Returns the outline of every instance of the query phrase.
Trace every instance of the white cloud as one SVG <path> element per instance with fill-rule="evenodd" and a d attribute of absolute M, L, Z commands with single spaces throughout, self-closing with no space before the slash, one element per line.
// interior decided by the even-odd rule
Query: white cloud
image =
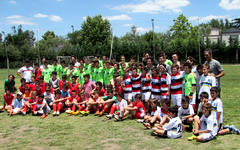
<path fill-rule="evenodd" d="M 223 8 L 223 9 L 230 10 L 235 10 L 240 9 L 240 0 L 230 0 L 232 1 L 228 0 L 221 0 L 221 3 L 220 1 L 219 6 Z"/>
<path fill-rule="evenodd" d="M 152 29 L 142 27 L 138 27 L 136 28 L 137 32 L 141 32 L 139 33 L 143 32 L 146 32 Z"/>
<path fill-rule="evenodd" d="M 81 18 L 85 21 L 87 18 L 85 15 L 84 17 Z"/>
<path fill-rule="evenodd" d="M 222 16 L 209 15 L 209 16 L 202 17 L 198 16 L 193 16 L 189 17 L 189 20 L 192 21 L 199 21 L 199 23 L 206 22 L 207 22 L 213 19 L 223 19 L 227 18 L 227 19 L 231 20 L 231 19 L 228 15 Z"/>
<path fill-rule="evenodd" d="M 150 13 L 155 14 L 159 12 L 181 12 L 181 7 L 182 7 L 186 6 L 190 4 L 190 1 L 188 0 L 145 0 L 144 2 L 136 4 L 125 4 L 118 6 L 112 8 L 112 9 L 117 10 L 126 11 L 130 13 Z"/>
<path fill-rule="evenodd" d="M 36 18 L 48 18 L 50 20 L 54 22 L 60 22 L 64 20 L 59 16 L 53 15 L 41 14 L 43 13 L 38 13 L 33 16 Z"/>
<path fill-rule="evenodd" d="M 12 4 L 16 4 L 16 1 L 14 0 L 10 0 L 9 3 Z"/>
<path fill-rule="evenodd" d="M 14 16 L 10 16 L 6 17 L 6 20 L 7 24 L 17 25 L 21 25 L 19 24 L 24 25 L 30 25 L 31 26 L 36 24 L 30 20 L 32 19 L 27 18 L 23 16 L 17 15 L 12 15 Z"/>
<path fill-rule="evenodd" d="M 126 15 L 122 14 L 122 15 L 113 16 L 109 16 L 103 17 L 104 19 L 113 20 L 132 20 L 132 18 Z"/>
<path fill-rule="evenodd" d="M 135 24 L 124 24 L 121 26 L 126 27 L 131 27 Z"/>

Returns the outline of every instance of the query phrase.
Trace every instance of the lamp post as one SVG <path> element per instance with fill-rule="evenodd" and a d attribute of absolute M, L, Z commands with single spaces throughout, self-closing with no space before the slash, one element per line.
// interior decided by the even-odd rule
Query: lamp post
<path fill-rule="evenodd" d="M 153 53 L 153 57 L 155 61 L 155 53 L 154 40 L 154 19 L 151 19 L 152 23 L 152 41 Z"/>
<path fill-rule="evenodd" d="M 200 43 L 200 33 L 199 28 L 200 30 L 199 21 L 199 16 L 198 18 L 198 45 L 199 59 L 199 64 L 201 64 L 201 56 Z"/>
<path fill-rule="evenodd" d="M 110 56 L 109 60 L 111 63 L 112 56 L 113 42 L 114 34 L 113 33 L 113 29 L 111 27 L 111 35 L 112 35 L 111 39 L 111 43 L 110 52 Z"/>
<path fill-rule="evenodd" d="M 72 30 L 72 34 L 74 31 L 74 27 L 75 26 L 71 25 Z"/>
<path fill-rule="evenodd" d="M 8 54 L 6 46 L 6 35 L 4 31 L 2 31 L 2 32 L 4 36 L 4 46 L 6 57 L 7 63 L 8 75 L 10 74 L 9 71 L 9 63 Z"/>

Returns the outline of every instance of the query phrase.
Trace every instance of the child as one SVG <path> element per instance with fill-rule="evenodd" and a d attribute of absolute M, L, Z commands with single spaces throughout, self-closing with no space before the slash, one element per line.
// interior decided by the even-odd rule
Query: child
<path fill-rule="evenodd" d="M 72 76 L 72 81 L 70 95 L 71 93 L 71 91 L 74 90 L 77 92 L 77 96 L 79 92 L 79 88 L 80 84 L 78 83 L 77 82 L 77 76 Z"/>
<path fill-rule="evenodd" d="M 99 99 L 99 92 L 95 91 L 91 94 L 91 98 L 90 98 L 86 101 L 83 103 L 81 104 L 86 104 L 87 108 L 86 106 L 86 109 L 80 112 L 82 115 L 88 115 L 91 111 L 91 113 L 95 113 L 97 110 Z"/>
<path fill-rule="evenodd" d="M 47 61 L 46 60 L 44 64 L 45 68 L 43 69 L 42 70 L 42 75 L 44 78 L 44 82 L 49 83 L 49 81 L 51 77 L 52 71 L 53 71 L 51 67 L 47 67 L 49 66 Z"/>
<path fill-rule="evenodd" d="M 133 102 L 135 99 L 135 95 L 137 94 L 141 94 L 141 73 L 140 75 L 137 71 L 137 68 L 133 68 L 131 78 L 132 88 L 132 92 Z"/>
<path fill-rule="evenodd" d="M 217 86 L 216 83 L 216 78 L 212 76 L 209 75 L 209 71 L 210 67 L 208 64 L 203 64 L 203 75 L 201 77 L 199 82 L 200 84 L 199 96 L 200 98 L 200 94 L 203 92 L 207 92 L 209 95 L 210 97 L 210 90 L 212 87 L 216 87 Z"/>
<path fill-rule="evenodd" d="M 135 96 L 135 100 L 132 104 L 128 105 L 125 109 L 124 107 L 124 113 L 123 117 L 115 116 L 114 116 L 117 121 L 122 120 L 124 117 L 125 116 L 129 114 L 131 114 L 131 118 L 138 119 L 143 119 L 146 114 L 145 106 L 143 104 L 141 100 L 141 94 L 136 94 Z"/>
<path fill-rule="evenodd" d="M 184 73 L 183 71 L 179 71 L 179 66 L 175 64 L 173 64 L 171 68 L 172 68 L 171 81 L 171 96 L 172 104 L 176 106 L 181 106 L 182 93 L 182 89 L 183 83 Z"/>
<path fill-rule="evenodd" d="M 34 66 L 34 76 L 36 81 L 37 81 L 39 76 L 41 76 L 42 72 L 41 68 L 40 68 L 38 63 L 35 63 Z"/>
<path fill-rule="evenodd" d="M 156 67 L 153 67 L 151 70 L 152 75 L 151 78 L 151 83 L 152 81 L 151 87 L 152 85 L 151 89 L 152 88 L 151 93 L 151 95 L 152 93 L 151 98 L 157 98 L 159 103 L 161 99 L 160 94 L 160 77 L 159 75 Z"/>
<path fill-rule="evenodd" d="M 171 78 L 170 76 L 166 71 L 166 66 L 165 64 L 161 64 L 160 67 L 160 74 L 161 72 L 160 80 L 160 84 L 161 82 L 160 87 L 161 87 L 160 90 L 161 100 L 164 99 L 169 99 L 170 93 L 171 82 Z"/>
<path fill-rule="evenodd" d="M 198 110 L 198 114 L 197 114 L 200 118 L 202 115 L 202 105 L 206 103 L 210 103 L 209 96 L 207 92 L 202 92 L 200 95 L 200 101 L 202 102 L 199 103 Z"/>
<path fill-rule="evenodd" d="M 124 72 L 123 83 L 122 88 L 123 86 L 124 96 L 124 100 L 125 98 L 128 102 L 129 103 L 133 102 L 132 101 L 132 84 L 131 77 L 129 73 L 130 70 L 129 69 L 125 69 Z"/>
<path fill-rule="evenodd" d="M 74 115 L 75 113 L 76 107 L 79 107 L 79 105 L 76 105 L 81 102 L 81 100 L 79 96 L 77 95 L 77 91 L 75 90 L 72 91 L 72 96 L 69 97 L 65 102 L 65 106 L 72 109 L 70 110 L 72 111 L 65 111 L 69 114 Z"/>
<path fill-rule="evenodd" d="M 187 139 L 189 140 L 195 140 L 195 139 L 199 142 L 204 142 L 212 140 L 217 134 L 218 130 L 218 127 L 216 118 L 212 112 L 212 105 L 208 103 L 206 103 L 202 105 L 202 110 L 203 114 L 201 118 L 202 119 L 199 119 L 195 120 L 193 134 L 195 135 L 189 138 Z M 200 134 L 202 135 L 199 135 Z"/>
<path fill-rule="evenodd" d="M 36 102 L 35 101 L 35 105 L 32 106 L 35 106 L 31 109 L 33 109 L 32 112 L 33 110 L 33 115 L 41 115 L 42 120 L 43 119 L 47 117 L 49 112 L 51 111 L 51 110 L 47 104 L 47 103 L 44 99 L 44 95 L 42 94 L 40 95 L 39 96 Z"/>
<path fill-rule="evenodd" d="M 14 98 L 14 95 L 11 93 L 10 88 L 9 90 L 6 86 L 5 90 L 6 92 L 3 97 L 4 99 L 4 108 L 8 113 L 10 109 Z"/>
<path fill-rule="evenodd" d="M 63 85 L 66 84 L 67 84 L 69 89 L 72 90 L 71 85 L 71 84 L 68 80 L 67 82 L 67 77 L 68 76 L 64 75 L 63 74 L 62 79 L 59 83 L 59 89 L 62 90 L 63 89 Z"/>
<path fill-rule="evenodd" d="M 42 88 L 40 85 L 40 81 L 36 81 L 36 86 L 35 90 L 37 93 L 37 95 L 44 94 L 45 90 L 43 86 Z"/>
<path fill-rule="evenodd" d="M 47 106 L 51 106 L 50 103 L 51 105 L 54 99 L 54 96 L 51 92 L 50 88 L 47 88 L 45 92 L 44 93 L 44 98 L 45 102 L 49 105 Z M 41 93 L 40 95 L 42 95 Z"/>
<path fill-rule="evenodd" d="M 94 82 L 90 81 L 90 76 L 91 75 L 88 74 L 84 75 L 84 79 L 85 81 L 83 85 L 83 89 L 85 93 L 85 97 L 88 98 L 92 97 L 91 96 L 91 93 L 92 91 L 96 86 Z"/>
<path fill-rule="evenodd" d="M 9 114 L 10 116 L 18 114 L 21 114 L 23 112 L 25 100 L 22 98 L 22 93 L 20 92 L 18 92 L 16 97 L 11 105 L 10 109 L 9 110 Z"/>
<path fill-rule="evenodd" d="M 87 73 L 83 71 L 83 65 L 80 65 L 79 67 L 78 76 L 77 74 L 78 78 L 78 83 L 82 86 L 84 83 L 84 75 Z"/>
<path fill-rule="evenodd" d="M 158 103 L 159 104 L 157 99 L 155 98 L 150 100 L 149 99 L 151 110 L 152 111 L 148 114 L 144 116 L 144 120 L 139 119 L 138 121 L 137 119 L 137 122 L 144 123 L 149 123 L 156 112 L 157 108 Z"/>
<path fill-rule="evenodd" d="M 115 95 L 114 97 L 113 91 L 112 89 L 108 89 L 107 94 L 107 96 L 101 97 L 99 100 L 98 105 L 98 109 L 96 113 L 95 114 L 95 115 L 102 116 L 104 113 L 109 112 L 110 112 L 110 108 L 112 107 L 113 103 L 117 103 L 118 101 L 116 97 Z"/>
<path fill-rule="evenodd" d="M 100 96 L 104 96 L 105 94 L 105 89 L 103 87 L 102 83 L 98 81 L 97 83 L 96 81 L 96 86 L 95 90 L 97 90 L 100 94 Z"/>
<path fill-rule="evenodd" d="M 123 100 L 123 96 L 122 94 L 118 92 L 117 94 L 116 92 L 116 97 L 118 101 L 119 102 L 114 103 L 111 108 L 109 115 L 105 116 L 109 119 L 112 119 L 113 118 L 113 114 L 116 115 L 120 115 L 118 116 L 122 117 L 124 112 L 124 108 L 127 107 L 127 102 L 124 98 Z"/>
<path fill-rule="evenodd" d="M 154 130 L 152 134 L 153 135 L 155 135 L 172 139 L 175 139 L 181 137 L 182 133 L 182 124 L 181 120 L 178 116 L 178 108 L 177 106 L 173 106 L 168 109 L 168 116 L 170 117 L 164 117 L 165 119 L 163 124 L 166 123 L 168 123 L 163 126 L 155 129 Z"/>
<path fill-rule="evenodd" d="M 195 112 L 196 110 L 196 81 L 194 75 L 191 71 L 192 67 L 190 63 L 185 63 L 184 66 L 185 75 L 184 76 L 184 94 L 185 96 L 189 96 L 190 100 L 190 103 L 193 107 Z"/>
<path fill-rule="evenodd" d="M 170 106 L 170 101 L 167 99 L 165 99 L 161 101 L 161 105 L 163 106 L 159 107 L 161 106 L 157 106 L 157 110 L 155 112 L 153 117 L 151 117 L 149 123 L 144 123 L 143 125 L 148 129 L 152 128 L 154 125 L 155 124 L 157 125 L 155 126 L 162 126 L 162 122 L 160 121 L 162 121 L 164 116 L 168 116 L 168 109 Z M 159 124 L 156 124 L 157 122 L 158 120 L 159 122 Z"/>
<path fill-rule="evenodd" d="M 151 95 L 151 86 L 150 75 L 147 74 L 147 68 L 143 68 L 142 70 L 141 83 L 141 88 L 142 98 L 144 102 L 145 100 L 146 110 L 148 113 L 150 110 L 150 102 L 149 102 Z"/>
<path fill-rule="evenodd" d="M 178 115 L 181 120 L 182 120 L 183 126 L 183 131 L 185 131 L 185 129 L 186 129 L 184 125 L 189 125 L 189 131 L 192 131 L 192 126 L 194 119 L 193 120 L 194 114 L 194 110 L 192 106 L 192 105 L 189 104 L 190 99 L 189 98 L 188 96 L 183 96 L 182 99 L 182 105 L 178 110 Z"/>
<path fill-rule="evenodd" d="M 54 71 L 52 73 L 52 78 L 50 78 L 49 82 L 52 88 L 55 90 L 59 88 L 60 79 L 57 78 L 57 73 L 58 72 Z"/>
<path fill-rule="evenodd" d="M 33 113 L 32 109 L 33 110 L 34 107 L 35 109 L 35 103 L 37 100 L 37 92 L 35 91 L 33 91 L 31 95 L 32 95 L 29 99 L 25 99 L 24 107 L 23 114 L 24 115 L 26 115 L 28 109 L 32 111 Z"/>
<path fill-rule="evenodd" d="M 62 91 L 58 90 L 56 91 L 55 92 L 55 98 L 52 105 L 53 107 L 53 116 L 58 116 L 59 115 L 62 110 L 63 112 L 64 106 L 64 101 L 68 98 L 62 98 L 61 96 L 61 92 Z"/>
<path fill-rule="evenodd" d="M 22 78 L 21 77 L 20 83 L 21 81 L 21 85 L 19 86 L 19 90 L 21 93 L 25 93 L 25 88 L 29 86 L 26 84 L 26 79 Z"/>
<path fill-rule="evenodd" d="M 31 99 L 31 92 L 29 87 L 27 87 L 26 86 L 25 91 L 23 95 L 24 100 L 27 101 L 30 99 Z"/>

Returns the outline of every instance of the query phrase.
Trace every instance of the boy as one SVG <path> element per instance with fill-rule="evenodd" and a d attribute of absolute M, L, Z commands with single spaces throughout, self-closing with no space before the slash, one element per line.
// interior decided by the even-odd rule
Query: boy
<path fill-rule="evenodd" d="M 33 115 L 41 115 L 42 120 L 43 119 L 47 117 L 49 112 L 51 111 L 51 110 L 47 104 L 47 103 L 44 99 L 44 95 L 42 94 L 38 97 L 37 101 L 36 101 L 32 111 L 33 111 Z"/>
<path fill-rule="evenodd" d="M 191 71 L 192 67 L 190 63 L 184 63 L 184 69 L 185 73 L 184 78 L 184 94 L 185 96 L 189 96 L 190 100 L 190 103 L 193 107 L 195 112 L 196 110 L 196 81 L 194 75 Z"/>
<path fill-rule="evenodd" d="M 59 66 L 60 75 L 59 73 L 58 76 L 59 74 L 59 79 L 62 80 L 62 78 L 65 74 L 66 77 L 68 68 L 66 67 L 65 66 L 65 61 L 63 61 L 65 60 L 61 61 L 61 66 Z"/>
<path fill-rule="evenodd" d="M 109 115 L 105 116 L 109 119 L 112 119 L 113 118 L 113 114 L 116 115 L 120 115 L 118 116 L 122 117 L 124 112 L 124 108 L 127 107 L 127 102 L 124 98 L 123 100 L 123 96 L 122 94 L 118 92 L 117 94 L 116 92 L 116 97 L 118 101 L 117 103 L 116 101 L 116 103 L 112 105 Z"/>
<path fill-rule="evenodd" d="M 195 139 L 199 142 L 206 142 L 211 140 L 216 136 L 218 131 L 218 127 L 216 118 L 212 112 L 212 105 L 208 103 L 204 103 L 202 107 L 203 117 L 202 115 L 201 119 L 198 119 L 195 121 L 193 133 L 195 135 L 187 139 L 190 140 L 195 140 Z M 202 135 L 199 135 L 200 134 Z"/>
<path fill-rule="evenodd" d="M 170 117 L 164 117 L 165 119 L 163 124 L 166 123 L 168 123 L 163 126 L 155 129 L 154 130 L 152 134 L 153 135 L 155 135 L 172 139 L 175 139 L 181 137 L 182 133 L 182 124 L 181 120 L 178 116 L 178 108 L 177 106 L 173 106 L 168 109 L 168 116 Z"/>
<path fill-rule="evenodd" d="M 160 74 L 161 72 L 160 79 L 160 88 L 161 86 L 160 90 L 161 100 L 164 99 L 169 99 L 170 93 L 171 82 L 171 78 L 169 74 L 166 71 L 166 66 L 165 64 L 161 64 L 160 67 Z"/>
<path fill-rule="evenodd" d="M 123 83 L 122 87 L 123 85 L 124 96 L 124 100 L 125 98 L 128 102 L 129 103 L 133 102 L 132 101 L 132 84 L 131 77 L 129 73 L 129 69 L 125 69 L 124 72 Z"/>
<path fill-rule="evenodd" d="M 168 115 L 168 110 L 170 105 L 170 101 L 168 99 L 164 99 L 161 101 L 161 105 L 163 106 L 159 107 L 161 106 L 157 106 L 157 110 L 155 112 L 153 117 L 151 117 L 149 123 L 144 123 L 143 125 L 148 129 L 152 128 L 157 121 L 158 121 L 161 123 L 157 125 L 162 125 L 161 122 L 163 118 L 163 117 Z"/>
<path fill-rule="evenodd" d="M 141 94 L 141 73 L 140 75 L 137 71 L 137 68 L 134 67 L 132 71 L 131 79 L 132 87 L 132 92 L 133 102 L 135 99 L 135 95 L 137 94 Z"/>
<path fill-rule="evenodd" d="M 209 95 L 210 97 L 210 90 L 212 87 L 216 87 L 217 86 L 216 83 L 216 78 L 212 76 L 209 75 L 209 71 L 210 67 L 208 64 L 203 64 L 203 75 L 201 77 L 199 82 L 200 84 L 199 96 L 200 98 L 200 94 L 203 92 L 207 92 Z"/>
<path fill-rule="evenodd" d="M 49 83 L 49 81 L 51 77 L 52 71 L 53 71 L 49 66 L 48 68 L 48 63 L 46 60 L 44 64 L 45 68 L 43 69 L 42 70 L 42 75 L 44 78 L 44 82 Z"/>
<path fill-rule="evenodd" d="M 92 97 L 91 96 L 92 91 L 96 86 L 94 82 L 90 81 L 90 76 L 91 75 L 87 74 L 85 76 L 84 74 L 84 79 L 85 81 L 83 85 L 83 89 L 85 93 L 85 97 L 88 98 Z"/>
<path fill-rule="evenodd" d="M 104 83 L 104 87 L 106 87 L 113 84 L 113 78 L 114 72 L 114 68 L 110 66 L 110 62 L 108 61 L 104 64 L 106 64 L 104 71 L 104 75 L 103 73 L 104 78 L 103 83 Z"/>
<path fill-rule="evenodd" d="M 14 96 L 8 88 L 6 86 L 5 90 L 6 92 L 3 97 L 4 99 L 4 108 L 8 113 L 11 107 L 12 101 L 13 103 Z"/>
<path fill-rule="evenodd" d="M 96 85 L 95 90 L 97 90 L 100 94 L 100 96 L 104 96 L 105 94 L 105 89 L 103 88 L 103 84 L 102 83 L 98 81 L 97 83 L 96 81 Z"/>
<path fill-rule="evenodd" d="M 115 95 L 114 97 L 113 91 L 112 89 L 108 89 L 107 94 L 107 96 L 101 97 L 99 101 L 97 113 L 96 111 L 95 115 L 101 116 L 106 112 L 110 112 L 110 109 L 113 104 L 113 103 L 117 103 L 118 101 L 116 97 Z"/>
<path fill-rule="evenodd" d="M 75 105 L 80 102 L 81 102 L 81 100 L 79 96 L 77 95 L 77 91 L 75 90 L 72 91 L 72 96 L 71 96 L 66 100 L 65 105 L 70 108 L 71 106 L 71 111 L 67 111 L 68 114 L 74 115 L 75 113 L 76 107 L 78 107 L 78 105 Z"/>
<path fill-rule="evenodd" d="M 182 92 L 183 81 L 184 75 L 185 73 L 183 71 L 179 71 L 179 66 L 175 64 L 173 64 L 171 68 L 172 70 L 172 74 L 170 75 L 171 77 L 171 96 L 172 104 L 176 106 L 181 106 Z"/>
<path fill-rule="evenodd" d="M 193 120 L 194 114 L 194 110 L 192 106 L 192 105 L 189 104 L 190 99 L 189 98 L 188 96 L 183 96 L 182 99 L 182 105 L 178 110 L 178 115 L 181 120 L 182 120 L 183 126 L 183 131 L 185 131 L 185 129 L 186 129 L 184 125 L 189 125 L 189 131 L 192 131 L 192 126 L 194 119 Z"/>
<path fill-rule="evenodd" d="M 53 116 L 59 116 L 60 112 L 64 110 L 64 102 L 66 98 L 62 98 L 61 96 L 61 92 L 62 91 L 58 90 L 56 91 L 55 92 L 55 99 L 53 101 L 53 105 L 52 103 L 53 109 Z"/>
<path fill-rule="evenodd" d="M 144 102 L 145 100 L 146 110 L 148 113 L 150 110 L 150 102 L 149 102 L 151 95 L 151 86 L 150 75 L 147 74 L 147 68 L 143 68 L 142 70 L 141 83 L 141 88 L 142 98 Z"/>
<path fill-rule="evenodd" d="M 18 92 L 16 97 L 11 105 L 11 106 L 8 113 L 9 113 L 10 116 L 18 114 L 21 114 L 23 112 L 25 100 L 22 98 L 22 93 L 20 92 Z"/>
<path fill-rule="evenodd" d="M 64 75 L 63 74 L 62 79 L 59 83 L 59 89 L 62 90 L 63 89 L 63 85 L 66 84 L 67 84 L 69 89 L 71 90 L 72 88 L 71 89 L 71 84 L 68 80 L 67 82 L 67 77 L 68 76 Z"/>
<path fill-rule="evenodd" d="M 52 73 L 52 78 L 50 78 L 49 83 L 50 83 L 52 88 L 55 90 L 59 88 L 59 85 L 60 81 L 57 77 L 57 73 L 58 72 L 54 71 Z"/>
<path fill-rule="evenodd" d="M 29 87 L 26 83 L 26 79 L 22 78 L 21 77 L 20 83 L 21 81 L 21 85 L 19 87 L 19 91 L 24 94 L 25 92 L 25 88 Z"/>
<path fill-rule="evenodd" d="M 200 95 L 200 101 L 202 102 L 199 103 L 198 110 L 198 114 L 197 114 L 200 118 L 202 115 L 202 105 L 206 103 L 210 103 L 209 96 L 207 92 L 202 92 Z"/>
<path fill-rule="evenodd" d="M 159 103 L 161 99 L 160 94 L 160 90 L 161 92 L 160 87 L 160 77 L 159 75 L 156 67 L 153 67 L 151 71 L 152 74 L 151 79 L 151 87 L 152 85 L 151 89 L 152 87 L 151 93 L 151 95 L 152 93 L 151 98 L 157 98 Z"/>
<path fill-rule="evenodd" d="M 146 114 L 145 106 L 143 104 L 141 100 L 141 94 L 136 94 L 135 97 L 135 101 L 131 104 L 124 108 L 124 113 L 123 117 L 120 117 L 117 115 L 114 116 L 116 120 L 117 121 L 122 120 L 126 115 L 131 114 L 131 118 L 136 119 L 143 119 Z"/>

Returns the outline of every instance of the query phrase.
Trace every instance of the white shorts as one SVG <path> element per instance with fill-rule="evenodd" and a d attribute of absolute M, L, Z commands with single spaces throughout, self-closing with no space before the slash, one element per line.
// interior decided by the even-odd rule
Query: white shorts
<path fill-rule="evenodd" d="M 215 136 L 214 136 L 210 133 L 204 133 L 202 134 L 204 141 L 208 141 L 212 140 Z"/>
<path fill-rule="evenodd" d="M 151 96 L 151 92 L 144 92 L 146 93 L 142 93 L 142 100 L 148 101 L 149 99 L 150 101 Z"/>
<path fill-rule="evenodd" d="M 192 98 L 193 96 L 192 100 L 191 98 L 189 104 L 196 104 L 196 94 L 193 94 Z"/>
<path fill-rule="evenodd" d="M 167 131 L 167 137 L 171 139 L 175 139 L 181 137 L 181 132 Z"/>
<path fill-rule="evenodd" d="M 124 93 L 124 99 L 127 100 L 132 100 L 132 93 Z"/>
<path fill-rule="evenodd" d="M 152 98 L 157 98 L 159 103 L 161 100 L 161 96 L 159 95 L 153 95 L 152 93 L 151 98 L 154 99 Z"/>
<path fill-rule="evenodd" d="M 17 113 L 20 109 L 21 108 L 15 108 L 11 111 L 13 111 L 13 113 Z"/>
<path fill-rule="evenodd" d="M 171 95 L 171 100 L 173 105 L 177 106 L 181 106 L 182 96 L 182 94 L 175 94 Z"/>
<path fill-rule="evenodd" d="M 165 99 L 169 99 L 169 96 L 160 96 L 161 100 Z"/>

